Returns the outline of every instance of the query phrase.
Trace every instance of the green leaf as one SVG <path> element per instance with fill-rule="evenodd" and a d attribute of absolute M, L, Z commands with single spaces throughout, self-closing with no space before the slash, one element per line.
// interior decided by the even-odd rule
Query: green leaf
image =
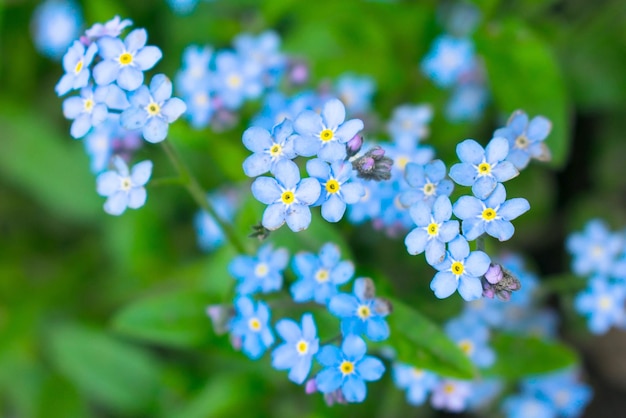
<path fill-rule="evenodd" d="M 429 370 L 444 376 L 466 379 L 474 378 L 478 373 L 471 361 L 455 343 L 449 339 L 439 327 L 414 309 L 397 300 L 389 298 L 393 306 L 393 312 L 387 317 L 391 332 L 389 343 L 396 351 L 398 361 L 409 364 L 418 368 Z"/>
<path fill-rule="evenodd" d="M 531 375 L 546 373 L 568 367 L 578 362 L 577 355 L 573 350 L 561 343 L 552 341 L 547 341 L 543 338 L 520 336 L 505 334 L 494 335 L 491 341 L 491 346 L 497 352 L 496 362 L 492 367 L 484 371 L 483 375 L 512 379 L 520 378 Z"/>
<path fill-rule="evenodd" d="M 119 340 L 101 331 L 75 325 L 64 325 L 53 328 L 48 336 L 46 351 L 50 354 L 52 363 L 58 371 L 91 398 L 114 410 L 121 412 L 138 411 L 145 407 L 153 400 L 156 393 L 160 370 L 157 363 L 143 350 Z"/>
<path fill-rule="evenodd" d="M 193 347 L 203 344 L 211 334 L 210 320 L 206 315 L 207 297 L 197 292 L 185 291 L 155 295 L 134 301 L 123 309 L 114 317 L 113 324 L 114 330 L 128 336 L 164 346 L 183 347 Z"/>
<path fill-rule="evenodd" d="M 90 221 L 102 214 L 102 202 L 95 190 L 95 179 L 89 169 L 88 159 L 80 142 L 72 140 L 68 131 L 67 139 L 56 135 L 56 126 L 52 125 L 48 119 L 25 108 L 21 108 L 14 103 L 1 102 L 0 107 L 0 130 L 2 137 L 0 144 L 0 175 L 30 195 L 34 199 L 60 217 L 69 221 Z"/>
<path fill-rule="evenodd" d="M 510 113 L 518 109 L 524 110 L 531 118 L 537 115 L 542 115 L 550 119 L 553 125 L 552 131 L 545 142 L 552 154 L 552 165 L 560 168 L 567 160 L 570 144 L 571 128 L 569 120 L 568 103 L 564 78 L 554 54 L 547 44 L 519 21 L 512 18 L 500 24 L 490 23 L 477 33 L 476 40 L 478 52 L 483 56 L 486 64 L 490 87 L 497 105 L 503 112 Z"/>

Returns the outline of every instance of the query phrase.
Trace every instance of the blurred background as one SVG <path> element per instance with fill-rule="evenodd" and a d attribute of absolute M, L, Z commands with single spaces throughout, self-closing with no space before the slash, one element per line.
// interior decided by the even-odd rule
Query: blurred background
<path fill-rule="evenodd" d="M 148 30 L 148 44 L 159 46 L 164 56 L 151 73 L 161 72 L 173 79 L 181 67 L 183 51 L 190 44 L 230 48 L 236 35 L 274 30 L 282 38 L 281 50 L 309 70 L 303 88 L 328 88 L 345 72 L 371 77 L 375 85 L 370 110 L 364 118 L 368 138 L 385 141 L 384 127 L 397 105 L 429 103 L 434 111 L 427 142 L 449 166 L 456 161 L 455 146 L 461 139 L 474 138 L 485 144 L 515 109 L 550 118 L 554 127 L 547 141 L 553 156 L 551 163 L 535 163 L 507 186 L 508 195 L 527 197 L 533 209 L 515 222 L 517 234 L 501 248 L 521 253 L 547 289 L 541 302 L 558 313 L 558 335 L 578 353 L 584 380 L 593 387 L 594 397 L 583 416 L 621 416 L 626 388 L 626 334 L 621 329 L 593 337 L 571 303 L 580 285 L 568 279 L 570 261 L 563 242 L 593 217 L 603 218 L 614 231 L 626 227 L 626 140 L 626 4 L 620 0 L 587 1 L 487 0 L 468 3 L 476 14 L 449 13 L 460 2 L 410 1 L 170 1 L 129 2 L 98 0 L 79 2 L 6 0 L 0 3 L 0 416 L 11 418 L 47 417 L 215 417 L 446 416 L 428 406 L 410 407 L 388 376 L 368 386 L 369 394 L 364 404 L 327 408 L 321 396 L 310 396 L 271 367 L 267 358 L 254 362 L 232 349 L 227 336 L 216 335 L 204 311 L 207 304 L 227 302 L 232 280 L 225 270 L 235 251 L 228 247 L 208 253 L 199 247 L 193 221 L 199 209 L 183 188 L 170 185 L 149 186 L 146 206 L 117 218 L 104 213 L 83 141 L 73 139 L 54 88 L 64 71 L 60 61 L 69 44 L 95 23 L 108 21 L 117 14 Z M 337 240 L 362 272 L 376 272 L 393 279 L 382 286 L 390 294 L 400 292 L 434 322 L 442 323 L 461 309 L 461 298 L 438 301 L 427 287 L 434 271 L 421 260 L 407 256 L 402 237 L 390 237 L 368 224 L 324 224 L 317 215 L 310 234 L 297 243 L 314 252 L 325 240 Z M 170 137 L 207 192 L 228 184 L 249 184 L 239 166 L 249 153 L 241 144 L 241 134 L 261 108 L 261 100 L 251 100 L 221 125 L 195 129 L 182 119 L 171 126 Z M 434 83 L 419 69 L 435 38 L 456 28 L 473 41 L 484 64 L 481 97 L 469 115 L 455 117 L 447 111 L 453 92 Z M 175 171 L 159 147 L 148 144 L 136 152 L 134 160 L 154 160 L 153 179 L 172 176 Z M 496 400 L 493 405 L 476 416 L 502 416 Z M 235 225 L 242 237 L 249 233 L 250 223 Z M 251 212 L 258 215 L 261 205 L 249 204 Z"/>

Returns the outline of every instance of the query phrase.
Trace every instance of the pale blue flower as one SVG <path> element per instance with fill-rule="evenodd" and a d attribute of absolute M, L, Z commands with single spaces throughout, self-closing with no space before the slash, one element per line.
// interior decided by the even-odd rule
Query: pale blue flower
<path fill-rule="evenodd" d="M 431 106 L 427 104 L 419 105 L 402 105 L 395 108 L 392 114 L 392 118 L 387 127 L 388 130 L 394 141 L 402 144 L 401 148 L 408 147 L 413 147 L 429 135 L 429 124 L 433 116 L 433 110 Z"/>
<path fill-rule="evenodd" d="M 327 345 L 321 348 L 316 357 L 317 361 L 324 367 L 315 378 L 317 389 L 324 394 L 330 393 L 340 389 L 346 402 L 361 402 L 365 399 L 367 392 L 365 381 L 374 381 L 380 379 L 385 369 L 384 364 L 375 357 L 366 355 L 367 348 L 365 343 L 359 336 L 349 335 L 344 338 L 341 349 L 331 345 Z"/>
<path fill-rule="evenodd" d="M 130 172 L 127 165 L 121 157 L 117 156 L 112 159 L 116 170 L 108 171 L 98 175 L 96 180 L 98 194 L 107 198 L 104 207 L 105 212 L 114 215 L 121 215 L 127 208 L 136 209 L 142 207 L 145 203 L 147 195 L 145 189 L 145 185 L 151 177 L 153 164 L 148 160 L 135 164 Z"/>
<path fill-rule="evenodd" d="M 283 271 L 286 267 L 289 259 L 288 251 L 284 248 L 279 248 L 274 250 L 271 244 L 266 244 L 259 248 L 256 256 L 240 255 L 234 258 L 228 267 L 229 272 L 239 283 L 237 287 L 237 293 L 245 295 L 250 295 L 258 292 L 267 293 L 280 290 L 283 282 Z"/>
<path fill-rule="evenodd" d="M 215 56 L 215 81 L 214 88 L 217 95 L 227 109 L 234 110 L 238 109 L 246 100 L 255 99 L 259 97 L 263 90 L 263 86 L 261 76 L 262 69 L 260 65 L 237 54 L 231 51 L 220 51 Z"/>
<path fill-rule="evenodd" d="M 246 33 L 237 35 L 233 42 L 236 51 L 245 60 L 258 66 L 260 70 L 261 81 L 265 87 L 273 87 L 277 85 L 283 72 L 285 71 L 287 63 L 287 57 L 280 50 L 281 39 L 277 33 L 270 30 L 268 30 L 258 35 L 254 35 Z"/>
<path fill-rule="evenodd" d="M 423 201 L 431 207 L 438 196 L 450 196 L 453 190 L 454 186 L 451 180 L 445 178 L 447 173 L 445 165 L 441 160 L 436 160 L 423 164 L 419 164 L 410 162 L 405 165 L 404 177 L 407 183 L 411 187 L 401 192 L 399 197 L 401 205 L 409 207 L 418 202 Z"/>
<path fill-rule="evenodd" d="M 318 352 L 319 346 L 319 342 L 313 317 L 309 312 L 302 316 L 301 327 L 294 321 L 289 319 L 282 319 L 276 323 L 276 329 L 279 334 L 285 343 L 275 348 L 272 354 L 272 367 L 278 370 L 282 370 L 289 369 L 288 379 L 298 384 L 302 384 L 310 372 L 313 356 Z"/>
<path fill-rule="evenodd" d="M 246 296 L 238 296 L 234 302 L 236 313 L 230 324 L 230 328 L 233 336 L 242 339 L 242 351 L 250 358 L 254 360 L 260 358 L 263 354 L 274 342 L 274 337 L 269 325 L 270 315 L 270 308 L 262 301 L 255 302 L 250 298 Z"/>
<path fill-rule="evenodd" d="M 557 412 L 551 403 L 544 400 L 535 398 L 536 397 L 531 394 L 522 393 L 524 394 L 509 395 L 504 401 L 502 405 L 502 409 L 505 414 L 506 418 L 526 418 L 530 417 L 537 418 L 557 418 Z"/>
<path fill-rule="evenodd" d="M 574 273 L 580 276 L 585 276 L 591 274 L 597 274 L 610 277 L 614 277 L 619 274 L 616 270 L 616 264 L 618 257 L 624 250 L 625 240 L 623 236 L 611 231 L 603 220 L 597 218 L 588 221 L 582 232 L 576 232 L 571 234 L 566 241 L 566 246 L 568 251 L 572 257 L 571 267 Z"/>
<path fill-rule="evenodd" d="M 365 193 L 361 182 L 351 181 L 354 171 L 350 163 L 342 161 L 335 161 L 330 164 L 318 158 L 307 161 L 306 168 L 309 175 L 315 178 L 319 181 L 321 188 L 321 194 L 315 205 L 321 205 L 321 213 L 323 218 L 329 222 L 338 222 L 343 216 L 345 212 L 347 204 L 355 204 Z"/>
<path fill-rule="evenodd" d="M 468 407 L 469 400 L 471 396 L 471 383 L 468 381 L 464 381 L 449 379 L 445 379 L 438 382 L 438 384 L 434 389 L 431 396 L 431 404 L 433 408 L 457 413 L 462 412 Z"/>
<path fill-rule="evenodd" d="M 593 334 L 602 334 L 607 332 L 613 325 L 622 325 L 626 316 L 624 309 L 624 303 L 626 300 L 626 288 L 623 282 L 610 283 L 606 278 L 599 276 L 595 276 L 590 279 L 588 288 L 577 294 L 574 304 L 576 310 L 588 318 L 588 327 Z"/>
<path fill-rule="evenodd" d="M 445 330 L 446 334 L 451 338 L 472 361 L 478 367 L 485 368 L 490 367 L 495 362 L 495 352 L 488 344 L 490 335 L 489 328 L 476 317 L 466 314 L 451 320 L 446 323 Z"/>
<path fill-rule="evenodd" d="M 307 229 L 311 221 L 311 215 L 309 206 L 316 202 L 320 194 L 320 183 L 314 178 L 307 178 L 300 180 L 300 174 L 297 166 L 292 160 L 283 160 L 276 164 L 273 173 L 276 178 L 266 177 L 258 177 L 251 185 L 253 196 L 261 202 L 268 205 L 263 214 L 262 225 L 269 230 L 276 230 L 286 222 L 290 229 L 295 232 Z"/>
<path fill-rule="evenodd" d="M 550 403 L 556 412 L 558 416 L 566 418 L 575 418 L 580 416 L 591 399 L 593 393 L 591 387 L 581 382 L 576 369 L 569 369 L 532 377 L 525 379 L 522 383 L 523 390 L 527 393 L 533 394 L 536 399 L 540 399 Z"/>
<path fill-rule="evenodd" d="M 292 267 L 299 280 L 293 283 L 290 290 L 294 301 L 299 302 L 306 302 L 312 300 L 321 304 L 326 304 L 330 299 L 338 293 L 337 288 L 351 279 L 354 273 L 354 264 L 348 260 L 340 261 L 340 251 L 337 245 L 329 242 L 323 245 L 319 252 L 319 256 L 306 252 L 302 252 L 295 255 L 292 263 Z"/>
<path fill-rule="evenodd" d="M 91 44 L 87 49 L 79 40 L 74 42 L 63 58 L 63 66 L 65 73 L 55 87 L 56 94 L 61 96 L 73 89 L 79 89 L 88 85 L 91 72 L 89 67 L 97 51 L 97 45 Z"/>
<path fill-rule="evenodd" d="M 506 191 L 503 185 L 498 183 L 495 189 L 486 199 L 482 200 L 472 196 L 461 196 L 453 206 L 453 212 L 458 218 L 462 220 L 462 233 L 470 241 L 476 239 L 485 232 L 501 241 L 505 241 L 511 238 L 514 233 L 514 227 L 510 221 L 513 220 L 530 209 L 530 206 L 527 200 L 523 198 L 515 198 L 505 201 L 506 197 Z"/>
<path fill-rule="evenodd" d="M 85 87 L 81 89 L 80 96 L 75 96 L 67 98 L 63 103 L 63 114 L 68 119 L 73 120 L 70 130 L 71 137 L 78 139 L 86 135 L 92 127 L 99 125 L 107 119 L 108 113 L 106 102 L 108 91 L 108 87 L 98 87 L 94 89 L 93 87 Z"/>
<path fill-rule="evenodd" d="M 492 139 L 484 150 L 475 140 L 468 139 L 458 144 L 456 150 L 458 156 L 461 162 L 452 166 L 450 170 L 450 176 L 457 184 L 465 186 L 472 186 L 472 191 L 474 195 L 480 199 L 484 199 L 492 193 L 498 183 L 504 182 L 520 174 L 511 162 L 505 161 L 509 150 L 508 142 L 505 138 L 497 137 Z"/>
<path fill-rule="evenodd" d="M 472 82 L 474 83 L 465 83 L 455 86 L 451 96 L 448 100 L 444 111 L 447 118 L 453 122 L 474 121 L 481 117 L 489 101 L 489 92 L 485 85 L 481 83 Z"/>
<path fill-rule="evenodd" d="M 243 169 L 245 174 L 250 177 L 255 177 L 265 173 L 273 169 L 279 161 L 285 160 L 290 160 L 296 157 L 294 148 L 293 125 L 291 120 L 286 119 L 274 127 L 271 133 L 263 128 L 254 126 L 247 129 L 243 134 L 242 140 L 245 147 L 254 153 L 243 162 Z"/>
<path fill-rule="evenodd" d="M 467 301 L 480 298 L 483 290 L 480 277 L 488 270 L 490 263 L 490 258 L 483 251 L 475 251 L 471 252 L 467 241 L 461 234 L 448 244 L 448 251 L 443 262 L 434 266 L 438 271 L 431 282 L 430 286 L 437 298 L 446 298 L 458 289 L 461 296 Z"/>
<path fill-rule="evenodd" d="M 352 114 L 364 113 L 370 109 L 373 95 L 375 90 L 375 82 L 373 78 L 369 76 L 360 76 L 350 73 L 346 73 L 338 77 L 335 86 L 335 90 L 339 98 L 344 104 L 347 111 Z"/>
<path fill-rule="evenodd" d="M 97 84 L 106 85 L 115 81 L 124 90 L 133 91 L 140 87 L 144 80 L 143 72 L 152 68 L 162 57 L 162 51 L 157 46 L 146 46 L 147 36 L 145 29 L 135 29 L 127 35 L 123 43 L 118 37 L 104 36 L 97 40 L 98 52 L 102 59 L 93 69 L 93 76 Z"/>
<path fill-rule="evenodd" d="M 209 46 L 190 45 L 186 47 L 183 52 L 182 67 L 176 75 L 176 86 L 179 92 L 186 96 L 192 95 L 198 90 L 209 91 L 212 84 L 210 80 L 212 74 L 209 67 L 213 54 L 213 49 Z"/>
<path fill-rule="evenodd" d="M 43 55 L 56 60 L 61 58 L 73 41 L 78 38 L 83 19 L 82 18 L 79 6 L 73 1 L 56 0 L 49 0 L 41 3 L 37 6 L 32 15 L 31 22 L 31 31 L 35 47 Z"/>
<path fill-rule="evenodd" d="M 130 95 L 130 100 L 131 106 L 121 114 L 121 125 L 127 129 L 141 129 L 145 140 L 152 143 L 157 143 L 163 141 L 166 137 L 168 132 L 169 124 L 178 119 L 186 111 L 186 104 L 180 99 L 172 96 L 172 83 L 164 74 L 157 74 L 151 79 L 150 87 L 142 86 Z"/>
<path fill-rule="evenodd" d="M 317 154 L 322 159 L 326 161 L 344 160 L 346 156 L 345 144 L 363 128 L 363 122 L 359 119 L 352 119 L 345 122 L 345 107 L 339 99 L 331 99 L 324 104 L 321 115 L 311 110 L 305 110 L 297 117 L 294 123 L 294 129 L 298 136 L 295 140 L 295 150 L 300 155 L 309 157 Z"/>
<path fill-rule="evenodd" d="M 121 19 L 117 14 L 115 17 L 108 21 L 104 24 L 98 23 L 94 24 L 91 28 L 85 31 L 85 36 L 90 43 L 104 36 L 118 37 L 125 28 L 132 25 L 132 21 L 129 19 Z"/>
<path fill-rule="evenodd" d="M 421 71 L 436 84 L 441 87 L 449 87 L 458 82 L 459 78 L 465 73 L 472 70 L 474 63 L 474 46 L 471 40 L 464 38 L 457 38 L 447 35 L 443 35 L 435 39 L 428 53 L 421 61 Z"/>
<path fill-rule="evenodd" d="M 528 164 L 531 158 L 537 159 L 541 161 L 549 161 L 551 158 L 551 154 L 544 141 L 549 134 L 552 128 L 552 122 L 543 116 L 536 116 L 530 120 L 524 111 L 516 110 L 510 117 L 505 127 L 497 129 L 494 133 L 494 137 L 503 137 L 508 140 L 510 149 L 507 159 L 519 170 L 524 169 Z"/>
<path fill-rule="evenodd" d="M 406 398 L 408 403 L 412 405 L 417 406 L 424 404 L 428 395 L 437 384 L 438 380 L 437 374 L 405 364 L 395 363 L 393 366 L 393 380 L 397 387 L 406 391 Z"/>
<path fill-rule="evenodd" d="M 435 265 L 443 261 L 446 254 L 445 243 L 449 242 L 455 238 L 459 233 L 459 222 L 455 220 L 450 220 L 452 213 L 452 206 L 447 196 L 439 196 L 435 201 L 432 208 L 426 203 L 422 201 L 417 203 L 410 208 L 410 214 L 417 227 L 412 230 L 405 238 L 405 244 L 409 254 L 416 255 L 425 252 L 427 262 L 431 265 Z"/>

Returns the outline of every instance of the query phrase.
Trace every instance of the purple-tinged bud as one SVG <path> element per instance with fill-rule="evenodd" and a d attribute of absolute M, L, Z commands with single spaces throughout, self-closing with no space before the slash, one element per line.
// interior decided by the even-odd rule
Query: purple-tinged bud
<path fill-rule="evenodd" d="M 206 313 L 211 320 L 215 334 L 220 335 L 224 334 L 230 331 L 229 324 L 231 319 L 234 315 L 234 311 L 232 305 L 218 304 L 210 305 L 206 308 Z"/>
<path fill-rule="evenodd" d="M 387 180 L 391 178 L 391 168 L 393 164 L 393 160 L 390 158 L 385 156 L 385 152 L 381 147 L 377 146 L 367 151 L 367 152 L 362 156 L 352 161 L 352 166 L 357 172 L 357 177 L 369 180 L 381 181 L 382 180 Z"/>
<path fill-rule="evenodd" d="M 342 389 L 338 389 L 334 391 L 329 393 L 324 394 L 324 399 L 327 405 L 331 406 L 336 403 L 341 404 L 346 404 L 347 402 L 341 390 Z"/>
<path fill-rule="evenodd" d="M 368 154 L 374 158 L 379 159 L 383 158 L 385 154 L 385 150 L 379 147 L 376 147 L 367 152 L 369 153 Z"/>
<path fill-rule="evenodd" d="M 507 270 L 498 264 L 491 264 L 488 270 L 482 278 L 481 281 L 483 288 L 483 296 L 489 298 L 496 296 L 501 300 L 509 302 L 512 292 L 521 289 L 521 282 Z"/>
<path fill-rule="evenodd" d="M 290 68 L 288 72 L 288 80 L 294 85 L 301 85 L 307 82 L 309 78 L 309 68 L 307 64 L 303 61 L 294 61 L 290 63 Z"/>
<path fill-rule="evenodd" d="M 368 172 L 373 170 L 375 166 L 375 162 L 374 158 L 364 157 L 360 163 L 360 167 L 362 171 L 364 171 Z"/>
<path fill-rule="evenodd" d="M 230 341 L 232 346 L 234 350 L 239 351 L 241 350 L 242 346 L 242 338 L 238 336 L 233 336 L 231 333 L 230 337 Z"/>
<path fill-rule="evenodd" d="M 501 281 L 503 277 L 503 273 L 500 265 L 498 264 L 494 264 L 492 263 L 488 269 L 484 276 L 487 281 L 491 284 L 495 284 Z"/>
<path fill-rule="evenodd" d="M 349 158 L 357 154 L 360 150 L 363 144 L 363 140 L 361 136 L 357 134 L 351 139 L 347 142 L 346 146 L 346 150 L 348 158 Z"/>
<path fill-rule="evenodd" d="M 305 393 L 310 395 L 318 391 L 316 382 L 315 378 L 311 378 L 305 382 Z"/>

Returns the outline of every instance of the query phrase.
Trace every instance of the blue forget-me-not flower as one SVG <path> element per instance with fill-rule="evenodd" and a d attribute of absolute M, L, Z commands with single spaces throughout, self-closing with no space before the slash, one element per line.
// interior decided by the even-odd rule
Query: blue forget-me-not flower
<path fill-rule="evenodd" d="M 477 366 L 483 368 L 489 367 L 495 362 L 495 353 L 492 348 L 488 346 L 489 334 L 489 328 L 479 318 L 468 313 L 447 322 L 445 326 L 446 333 L 461 349 L 472 361 Z"/>
<path fill-rule="evenodd" d="M 294 301 L 299 302 L 306 302 L 312 300 L 321 304 L 326 304 L 332 297 L 338 293 L 337 287 L 345 283 L 351 279 L 354 273 L 354 264 L 348 260 L 340 261 L 340 251 L 337 245 L 329 242 L 323 245 L 317 257 L 314 253 L 303 252 L 295 255 L 292 263 L 292 267 L 299 280 L 293 283 L 290 290 Z"/>
<path fill-rule="evenodd" d="M 455 412 L 462 412 L 467 408 L 469 400 L 472 394 L 471 383 L 467 381 L 448 379 L 440 380 L 434 389 L 431 396 L 431 404 L 433 408 Z"/>
<path fill-rule="evenodd" d="M 441 160 L 434 160 L 424 164 L 419 164 L 410 162 L 405 165 L 404 176 L 407 184 L 411 187 L 401 191 L 399 198 L 400 202 L 403 206 L 408 207 L 420 201 L 425 201 L 430 207 L 438 196 L 450 196 L 453 190 L 454 186 L 451 180 L 445 178 L 447 173 L 445 165 Z"/>
<path fill-rule="evenodd" d="M 67 98 L 63 103 L 63 114 L 67 119 L 74 120 L 70 128 L 70 133 L 72 137 L 77 139 L 86 135 L 93 126 L 97 126 L 106 120 L 108 115 L 108 109 L 105 103 L 108 93 L 108 87 L 92 87 L 85 87 L 81 89 L 80 96 L 75 96 Z"/>
<path fill-rule="evenodd" d="M 285 343 L 275 348 L 272 354 L 272 366 L 279 370 L 289 369 L 288 377 L 292 381 L 298 384 L 302 384 L 310 372 L 313 356 L 318 352 L 319 346 L 319 342 L 313 317 L 309 312 L 302 316 L 301 328 L 295 321 L 288 319 L 282 319 L 276 323 L 276 330 Z"/>
<path fill-rule="evenodd" d="M 367 392 L 365 381 L 374 381 L 380 379 L 385 369 L 384 364 L 377 358 L 366 354 L 367 347 L 363 339 L 355 335 L 348 335 L 344 339 L 340 350 L 337 346 L 327 345 L 321 348 L 316 357 L 317 361 L 325 368 L 316 375 L 315 382 L 318 390 L 326 394 L 340 389 L 346 402 L 361 402 L 365 399 Z"/>
<path fill-rule="evenodd" d="M 320 185 L 316 178 L 307 178 L 300 180 L 299 168 L 292 160 L 283 160 L 275 165 L 273 172 L 276 178 L 266 177 L 258 177 L 252 184 L 252 192 L 255 198 L 261 202 L 268 205 L 263 214 L 262 225 L 269 230 L 276 230 L 286 222 L 290 229 L 295 232 L 303 230 L 309 226 L 311 219 L 311 214 L 309 206 L 316 202 L 320 194 Z"/>
<path fill-rule="evenodd" d="M 422 59 L 421 66 L 422 72 L 436 84 L 440 87 L 449 87 L 455 84 L 462 75 L 466 72 L 471 71 L 474 65 L 474 46 L 471 40 L 464 38 L 457 38 L 447 35 L 442 35 L 435 40 L 426 56 Z"/>
<path fill-rule="evenodd" d="M 87 86 L 91 73 L 89 67 L 97 51 L 97 46 L 93 44 L 86 48 L 80 41 L 75 41 L 63 57 L 63 66 L 65 73 L 54 88 L 56 92 L 60 97 L 73 89 L 78 89 Z"/>
<path fill-rule="evenodd" d="M 469 240 L 473 240 L 477 238 L 485 232 L 501 241 L 505 241 L 511 238 L 514 233 L 514 227 L 510 221 L 513 220 L 530 209 L 530 206 L 527 200 L 523 198 L 515 198 L 505 201 L 506 197 L 506 192 L 505 187 L 499 182 L 495 189 L 486 199 L 482 200 L 472 196 L 461 196 L 454 205 L 453 210 L 454 214 L 462 221 L 462 231 L 464 236 Z"/>
<path fill-rule="evenodd" d="M 272 133 L 263 128 L 255 126 L 251 127 L 244 131 L 242 139 L 245 147 L 254 153 L 243 162 L 243 169 L 245 174 L 250 177 L 255 177 L 265 173 L 274 168 L 277 162 L 286 159 L 290 160 L 296 157 L 293 142 L 293 125 L 290 120 L 286 119 L 274 127 Z"/>
<path fill-rule="evenodd" d="M 540 399 L 550 403 L 559 417 L 574 418 L 580 416 L 592 395 L 592 389 L 587 385 L 580 381 L 576 369 L 569 368 L 564 370 L 543 375 L 535 376 L 525 379 L 522 383 L 522 387 L 524 392 L 533 394 L 536 399 Z"/>
<path fill-rule="evenodd" d="M 279 248 L 274 250 L 271 244 L 264 244 L 258 251 L 255 257 L 244 255 L 240 255 L 234 258 L 228 267 L 230 274 L 238 280 L 237 292 L 246 295 L 252 294 L 258 291 L 265 293 L 280 290 L 283 280 L 283 271 L 287 265 L 289 257 L 288 251 L 284 248 Z"/>
<path fill-rule="evenodd" d="M 116 170 L 107 171 L 99 175 L 96 180 L 97 184 L 97 192 L 102 196 L 107 197 L 104 207 L 105 212 L 114 215 L 121 215 L 127 207 L 135 209 L 143 206 L 146 200 L 147 194 L 144 186 L 151 177 L 153 164 L 148 160 L 135 164 L 130 172 L 127 165 L 121 157 L 117 156 L 113 160 Z"/>
<path fill-rule="evenodd" d="M 446 257 L 442 263 L 434 266 L 438 271 L 431 282 L 430 286 L 437 298 L 446 298 L 456 291 L 457 289 L 465 301 L 481 298 L 483 290 L 480 277 L 486 273 L 490 264 L 490 258 L 483 251 L 475 251 L 471 252 L 467 241 L 461 234 L 449 243 Z"/>
<path fill-rule="evenodd" d="M 626 299 L 626 285 L 622 282 L 611 283 L 607 278 L 596 276 L 591 278 L 587 289 L 577 294 L 574 303 L 576 310 L 580 313 L 588 317 L 588 328 L 595 334 L 602 334 L 607 332 L 613 325 L 624 325 L 625 314 L 624 307 L 624 303 Z"/>
<path fill-rule="evenodd" d="M 425 370 L 416 368 L 410 365 L 399 363 L 393 364 L 393 371 L 392 375 L 395 385 L 399 388 L 406 391 L 406 398 L 408 403 L 412 405 L 417 406 L 424 404 L 430 391 L 435 387 L 439 379 L 436 374 Z"/>
<path fill-rule="evenodd" d="M 582 276 L 593 274 L 598 274 L 610 277 L 615 277 L 620 274 L 616 266 L 618 256 L 622 254 L 624 250 L 625 238 L 620 234 L 611 231 L 603 220 L 596 218 L 589 221 L 585 226 L 583 231 L 573 233 L 567 238 L 566 243 L 567 250 L 572 256 L 571 268 L 575 274 Z"/>
<path fill-rule="evenodd" d="M 78 36 L 82 22 L 82 18 L 80 9 L 77 3 L 73 1 L 48 0 L 41 3 L 37 6 L 32 15 L 31 25 L 32 35 L 35 47 L 43 55 L 53 59 L 60 59 L 67 49 Z"/>
<path fill-rule="evenodd" d="M 255 302 L 250 298 L 246 296 L 238 296 L 234 303 L 236 312 L 236 316 L 231 321 L 230 328 L 233 336 L 242 339 L 242 351 L 250 358 L 255 360 L 261 357 L 268 347 L 272 345 L 274 341 L 274 337 L 269 325 L 270 315 L 269 307 L 262 301 Z"/>
<path fill-rule="evenodd" d="M 503 137 L 508 140 L 510 149 L 507 159 L 519 170 L 524 169 L 532 158 L 542 161 L 549 161 L 551 158 L 551 154 L 544 141 L 551 131 L 552 123 L 546 118 L 542 116 L 536 116 L 529 121 L 527 114 L 520 110 L 516 110 L 510 117 L 505 127 L 497 129 L 494 133 L 494 137 Z"/>

